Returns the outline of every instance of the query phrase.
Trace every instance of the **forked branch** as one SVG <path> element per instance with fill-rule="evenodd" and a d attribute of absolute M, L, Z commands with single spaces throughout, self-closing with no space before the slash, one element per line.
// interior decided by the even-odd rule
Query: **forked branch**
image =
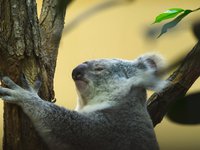
<path fill-rule="evenodd" d="M 40 20 L 40 26 L 42 45 L 42 54 L 44 63 L 46 68 L 52 76 L 52 78 L 55 70 L 58 50 L 58 49 L 62 33 L 64 26 L 64 22 L 66 9 L 72 0 L 43 0 L 43 4 L 42 7 L 39 22 Z"/>

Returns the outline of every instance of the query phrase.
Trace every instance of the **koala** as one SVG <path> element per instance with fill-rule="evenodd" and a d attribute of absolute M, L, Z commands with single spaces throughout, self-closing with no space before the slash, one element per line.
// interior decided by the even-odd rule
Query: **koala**
<path fill-rule="evenodd" d="M 154 54 L 148 55 L 146 54 L 134 60 L 110 59 L 102 59 L 87 61 L 77 66 L 72 73 L 72 77 L 75 83 L 78 95 L 78 100 L 76 110 L 70 110 L 56 105 L 50 102 L 42 100 L 37 94 L 39 87 L 39 82 L 38 81 L 34 87 L 28 86 L 23 88 L 14 83 L 9 77 L 3 77 L 2 81 L 7 87 L 0 87 L 0 93 L 1 97 L 5 102 L 18 104 L 31 120 L 35 128 L 39 134 L 44 140 L 51 150 L 136 150 L 158 150 L 159 148 L 154 131 L 152 121 L 148 113 L 146 103 L 147 95 L 145 90 L 153 90 L 157 91 L 161 90 L 167 85 L 167 81 L 161 80 L 157 73 L 162 67 L 162 58 L 159 56 Z"/>

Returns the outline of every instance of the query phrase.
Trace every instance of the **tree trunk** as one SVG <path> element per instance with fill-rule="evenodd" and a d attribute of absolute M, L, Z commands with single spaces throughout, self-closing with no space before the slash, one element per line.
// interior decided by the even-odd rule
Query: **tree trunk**
<path fill-rule="evenodd" d="M 39 93 L 42 98 L 49 101 L 54 99 L 53 82 L 54 75 L 59 44 L 64 23 L 65 12 L 68 2 L 63 3 L 61 0 L 44 0 L 43 3 L 42 12 L 39 20 L 37 16 L 37 9 L 35 0 L 0 0 L 0 70 L 2 75 L 11 77 L 17 84 L 21 85 L 20 76 L 25 75 L 31 84 L 38 78 L 43 82 Z M 17 105 L 4 103 L 4 126 L 3 149 L 6 150 L 23 150 L 27 149 L 32 150 L 46 150 L 48 149 L 42 140 L 38 135 L 29 119 Z"/>

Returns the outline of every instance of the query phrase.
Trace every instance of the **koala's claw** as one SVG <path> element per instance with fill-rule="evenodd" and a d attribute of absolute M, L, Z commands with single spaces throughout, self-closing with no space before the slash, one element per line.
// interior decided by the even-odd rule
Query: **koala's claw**
<path fill-rule="evenodd" d="M 51 103 L 54 103 L 58 100 L 55 98 L 51 100 Z"/>

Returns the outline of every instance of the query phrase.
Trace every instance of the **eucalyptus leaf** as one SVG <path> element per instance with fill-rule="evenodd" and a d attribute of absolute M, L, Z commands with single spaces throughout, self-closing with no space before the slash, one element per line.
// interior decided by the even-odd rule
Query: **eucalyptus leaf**
<path fill-rule="evenodd" d="M 177 15 L 184 11 L 184 9 L 180 8 L 172 8 L 164 12 L 157 16 L 154 22 L 154 23 L 158 23 L 164 20 L 176 17 Z"/>
<path fill-rule="evenodd" d="M 191 10 L 184 10 L 184 12 L 178 16 L 173 20 L 163 25 L 162 30 L 161 28 L 161 32 L 157 38 L 158 38 L 168 31 L 168 29 L 175 27 L 182 19 L 192 12 L 194 11 Z"/>

